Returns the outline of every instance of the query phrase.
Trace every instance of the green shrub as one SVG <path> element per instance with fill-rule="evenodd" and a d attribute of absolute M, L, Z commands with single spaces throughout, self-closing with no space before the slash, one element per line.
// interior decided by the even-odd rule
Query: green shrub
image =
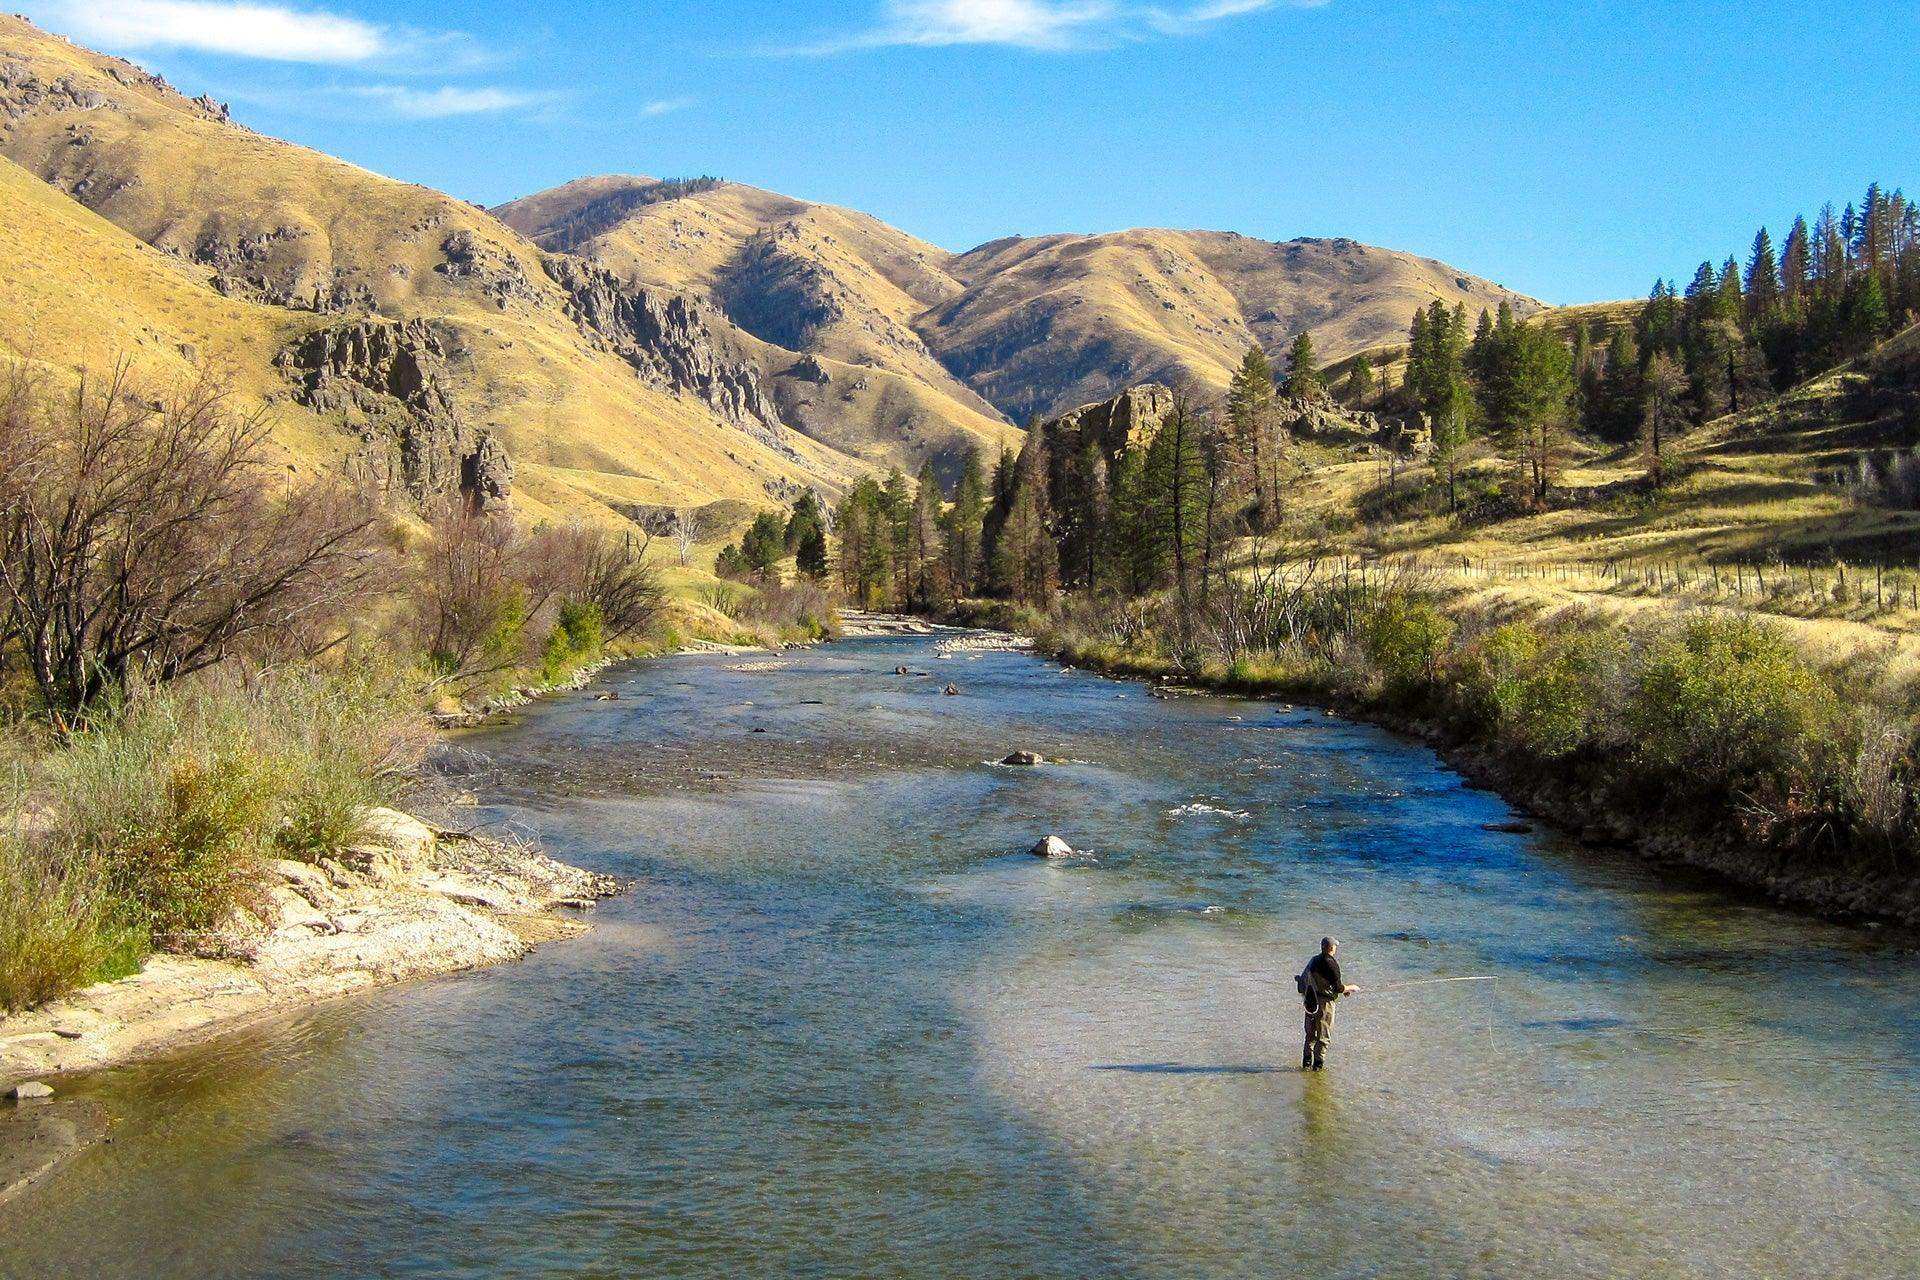
<path fill-rule="evenodd" d="M 1768 782 L 1787 785 L 1815 774 L 1822 754 L 1838 746 L 1839 720 L 1834 689 L 1782 635 L 1755 620 L 1739 617 L 1705 617 L 1690 622 L 1678 633 L 1655 642 L 1635 676 L 1624 716 L 1632 752 L 1643 766 L 1666 776 L 1673 784 L 1695 792 L 1735 792 Z"/>
<path fill-rule="evenodd" d="M 133 971 L 145 949 L 145 936 L 119 919 L 107 894 L 82 865 L 63 872 L 17 838 L 0 839 L 0 1012 L 10 1013 L 35 1006 L 78 986 Z"/>
<path fill-rule="evenodd" d="M 1385 597 L 1367 614 L 1361 628 L 1361 642 L 1367 658 L 1382 677 L 1389 695 L 1404 698 L 1437 685 L 1441 660 L 1447 651 L 1455 632 L 1454 622 L 1430 603 L 1395 593 Z"/>
<path fill-rule="evenodd" d="M 581 666 L 599 657 L 605 647 L 605 625 L 601 612 L 596 605 L 567 601 L 560 606 L 556 622 L 544 647 L 541 671 L 543 681 L 548 685 L 556 684 L 569 677 Z"/>
<path fill-rule="evenodd" d="M 1528 622 L 1510 622 L 1481 635 L 1460 657 L 1457 697 L 1469 725 L 1479 731 L 1498 731 L 1510 723 L 1520 703 L 1524 680 L 1542 648 L 1543 639 L 1539 630 Z"/>
<path fill-rule="evenodd" d="M 1512 689 L 1512 701 L 1501 722 L 1506 734 L 1529 750 L 1547 759 L 1559 759 L 1600 741 L 1611 719 L 1620 673 L 1630 657 L 1630 647 L 1624 635 L 1603 626 L 1584 623 L 1551 637 L 1520 671 Z"/>

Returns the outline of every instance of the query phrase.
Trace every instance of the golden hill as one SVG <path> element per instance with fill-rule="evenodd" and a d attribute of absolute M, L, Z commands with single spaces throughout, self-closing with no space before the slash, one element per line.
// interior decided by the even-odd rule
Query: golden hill
<path fill-rule="evenodd" d="M 952 255 L 863 214 L 713 179 L 676 184 L 638 176 L 584 179 L 501 207 L 495 214 L 540 244 L 587 255 L 636 282 L 701 292 L 744 330 L 780 348 L 897 375 L 915 405 L 967 430 L 980 412 L 1018 423 L 1108 398 L 1128 386 L 1151 380 L 1217 391 L 1256 341 L 1277 356 L 1303 328 L 1312 330 L 1322 354 L 1338 357 L 1402 333 L 1415 310 L 1438 298 L 1491 308 L 1504 299 L 1526 314 L 1540 304 L 1436 262 L 1341 240 L 1303 240 L 1278 245 L 1228 233 L 1151 230 L 999 241 Z"/>
<path fill-rule="evenodd" d="M 990 243 L 956 259 L 953 269 L 968 291 L 931 314 L 921 326 L 944 361 L 1011 416 L 1051 415 L 1145 380 L 1218 392 L 1256 340 L 1276 361 L 1301 331 L 1310 331 L 1322 361 L 1352 353 L 1404 332 L 1415 311 L 1437 299 L 1475 309 L 1508 301 L 1524 315 L 1541 304 L 1432 260 L 1342 240 L 1263 241 L 1231 233 L 1138 230 L 1095 236 L 1055 236 Z"/>
<path fill-rule="evenodd" d="M 584 255 L 640 286 L 698 293 L 753 339 L 750 349 L 783 417 L 806 434 L 875 465 L 912 465 L 928 455 L 951 465 L 963 450 L 997 450 L 1018 440 L 998 411 L 944 368 L 913 327 L 918 317 L 963 288 L 943 270 L 949 254 L 859 212 L 802 201 L 735 183 L 669 183 L 646 177 L 586 178 L 495 209 L 499 219 L 547 248 Z"/>
<path fill-rule="evenodd" d="M 82 259 L 44 221 L 92 211 L 169 256 L 204 317 L 197 345 L 212 359 L 229 349 L 249 353 L 237 377 L 261 398 L 300 404 L 333 427 L 340 449 L 359 448 L 375 470 L 417 491 L 445 486 L 489 439 L 513 458 L 518 498 L 531 507 L 610 519 L 730 499 L 758 505 L 786 499 L 801 486 L 837 489 L 862 465 L 784 427 L 765 395 L 750 359 L 728 346 L 727 327 L 681 297 L 628 290 L 583 264 L 547 254 L 473 206 L 238 127 L 217 103 L 189 99 L 132 64 L 88 52 L 13 17 L 0 17 L 0 153 L 49 184 L 45 198 L 4 202 L 0 226 L 22 243 L 42 239 L 38 311 L 59 310 L 53 299 L 91 290 L 130 327 L 168 333 L 165 316 L 147 317 L 148 293 Z M 0 340 L 17 349 L 35 346 L 31 308 L 0 313 Z"/>

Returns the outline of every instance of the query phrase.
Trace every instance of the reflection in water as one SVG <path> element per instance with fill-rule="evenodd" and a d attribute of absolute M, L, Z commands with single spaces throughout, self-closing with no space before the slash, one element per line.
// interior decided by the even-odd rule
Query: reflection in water
<path fill-rule="evenodd" d="M 834 645 L 770 667 L 701 658 L 637 664 L 612 675 L 619 702 L 572 697 L 465 740 L 451 759 L 500 819 L 531 829 L 561 856 L 638 879 L 635 893 L 599 909 L 595 931 L 511 966 L 333 1005 L 151 1066 L 100 1074 L 81 1088 L 113 1117 L 115 1136 L 0 1217 L 0 1276 L 1248 1276 L 1906 1275 L 1920 1243 L 1920 964 L 1906 940 L 1789 917 L 1691 878 L 1480 828 L 1510 815 L 1413 746 L 1321 716 L 1207 699 L 1170 701 L 1005 652 L 941 662 L 923 639 Z M 1328 1072 L 1302 1076 L 1292 975 L 1327 931 L 1363 988 L 1452 974 L 1499 974 L 1498 984 L 1413 988 L 1344 1002 Z M 1088 856 L 1049 864 L 1020 852 L 1053 831 Z M 988 765 L 1018 747 L 1067 763 L 1024 771 Z"/>

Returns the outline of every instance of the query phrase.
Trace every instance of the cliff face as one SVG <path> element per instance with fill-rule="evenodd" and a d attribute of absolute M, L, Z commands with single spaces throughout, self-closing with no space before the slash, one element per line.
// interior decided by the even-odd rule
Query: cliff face
<path fill-rule="evenodd" d="M 449 349 L 441 334 L 425 321 L 398 323 L 370 319 L 314 330 L 287 347 L 277 359 L 298 403 L 336 421 L 359 438 L 362 446 L 349 466 L 380 491 L 425 503 L 457 492 L 477 510 L 504 504 L 511 498 L 513 467 L 504 447 L 487 429 L 470 427 L 456 409 L 442 379 Z"/>
<path fill-rule="evenodd" d="M 1041 425 L 1053 454 L 1071 456 L 1092 443 L 1110 460 L 1130 444 L 1141 444 L 1151 439 L 1173 409 L 1173 392 L 1165 386 L 1150 383 L 1130 388 L 1111 400 L 1085 405 Z"/>
<path fill-rule="evenodd" d="M 730 422 L 750 431 L 764 442 L 791 453 L 791 447 L 782 437 L 780 415 L 763 391 L 757 370 L 726 347 L 702 307 L 686 295 L 666 293 L 624 283 L 606 269 L 581 259 L 551 254 L 543 260 L 547 274 L 566 292 L 568 313 L 589 333 L 658 386 L 696 396 Z"/>

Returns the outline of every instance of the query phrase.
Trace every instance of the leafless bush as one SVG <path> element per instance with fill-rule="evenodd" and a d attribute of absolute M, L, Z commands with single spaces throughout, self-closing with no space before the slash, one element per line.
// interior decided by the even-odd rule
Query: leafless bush
<path fill-rule="evenodd" d="M 434 688 L 475 681 L 512 667 L 520 659 L 522 637 L 530 612 L 527 590 L 516 569 L 522 541 L 512 521 L 503 514 L 473 512 L 451 503 L 430 520 L 432 535 L 416 559 L 411 593 L 417 642 L 435 669 Z"/>
<path fill-rule="evenodd" d="M 276 490 L 266 473 L 263 420 L 233 413 L 223 387 L 208 377 L 158 402 L 141 396 L 124 364 L 101 380 L 86 379 L 72 396 L 62 396 L 21 365 L 0 376 L 0 627 L 21 652 L 44 701 L 57 712 L 78 712 L 132 679 L 161 684 L 218 664 L 253 636 L 337 617 L 366 594 L 380 569 L 372 508 L 336 485 Z"/>

